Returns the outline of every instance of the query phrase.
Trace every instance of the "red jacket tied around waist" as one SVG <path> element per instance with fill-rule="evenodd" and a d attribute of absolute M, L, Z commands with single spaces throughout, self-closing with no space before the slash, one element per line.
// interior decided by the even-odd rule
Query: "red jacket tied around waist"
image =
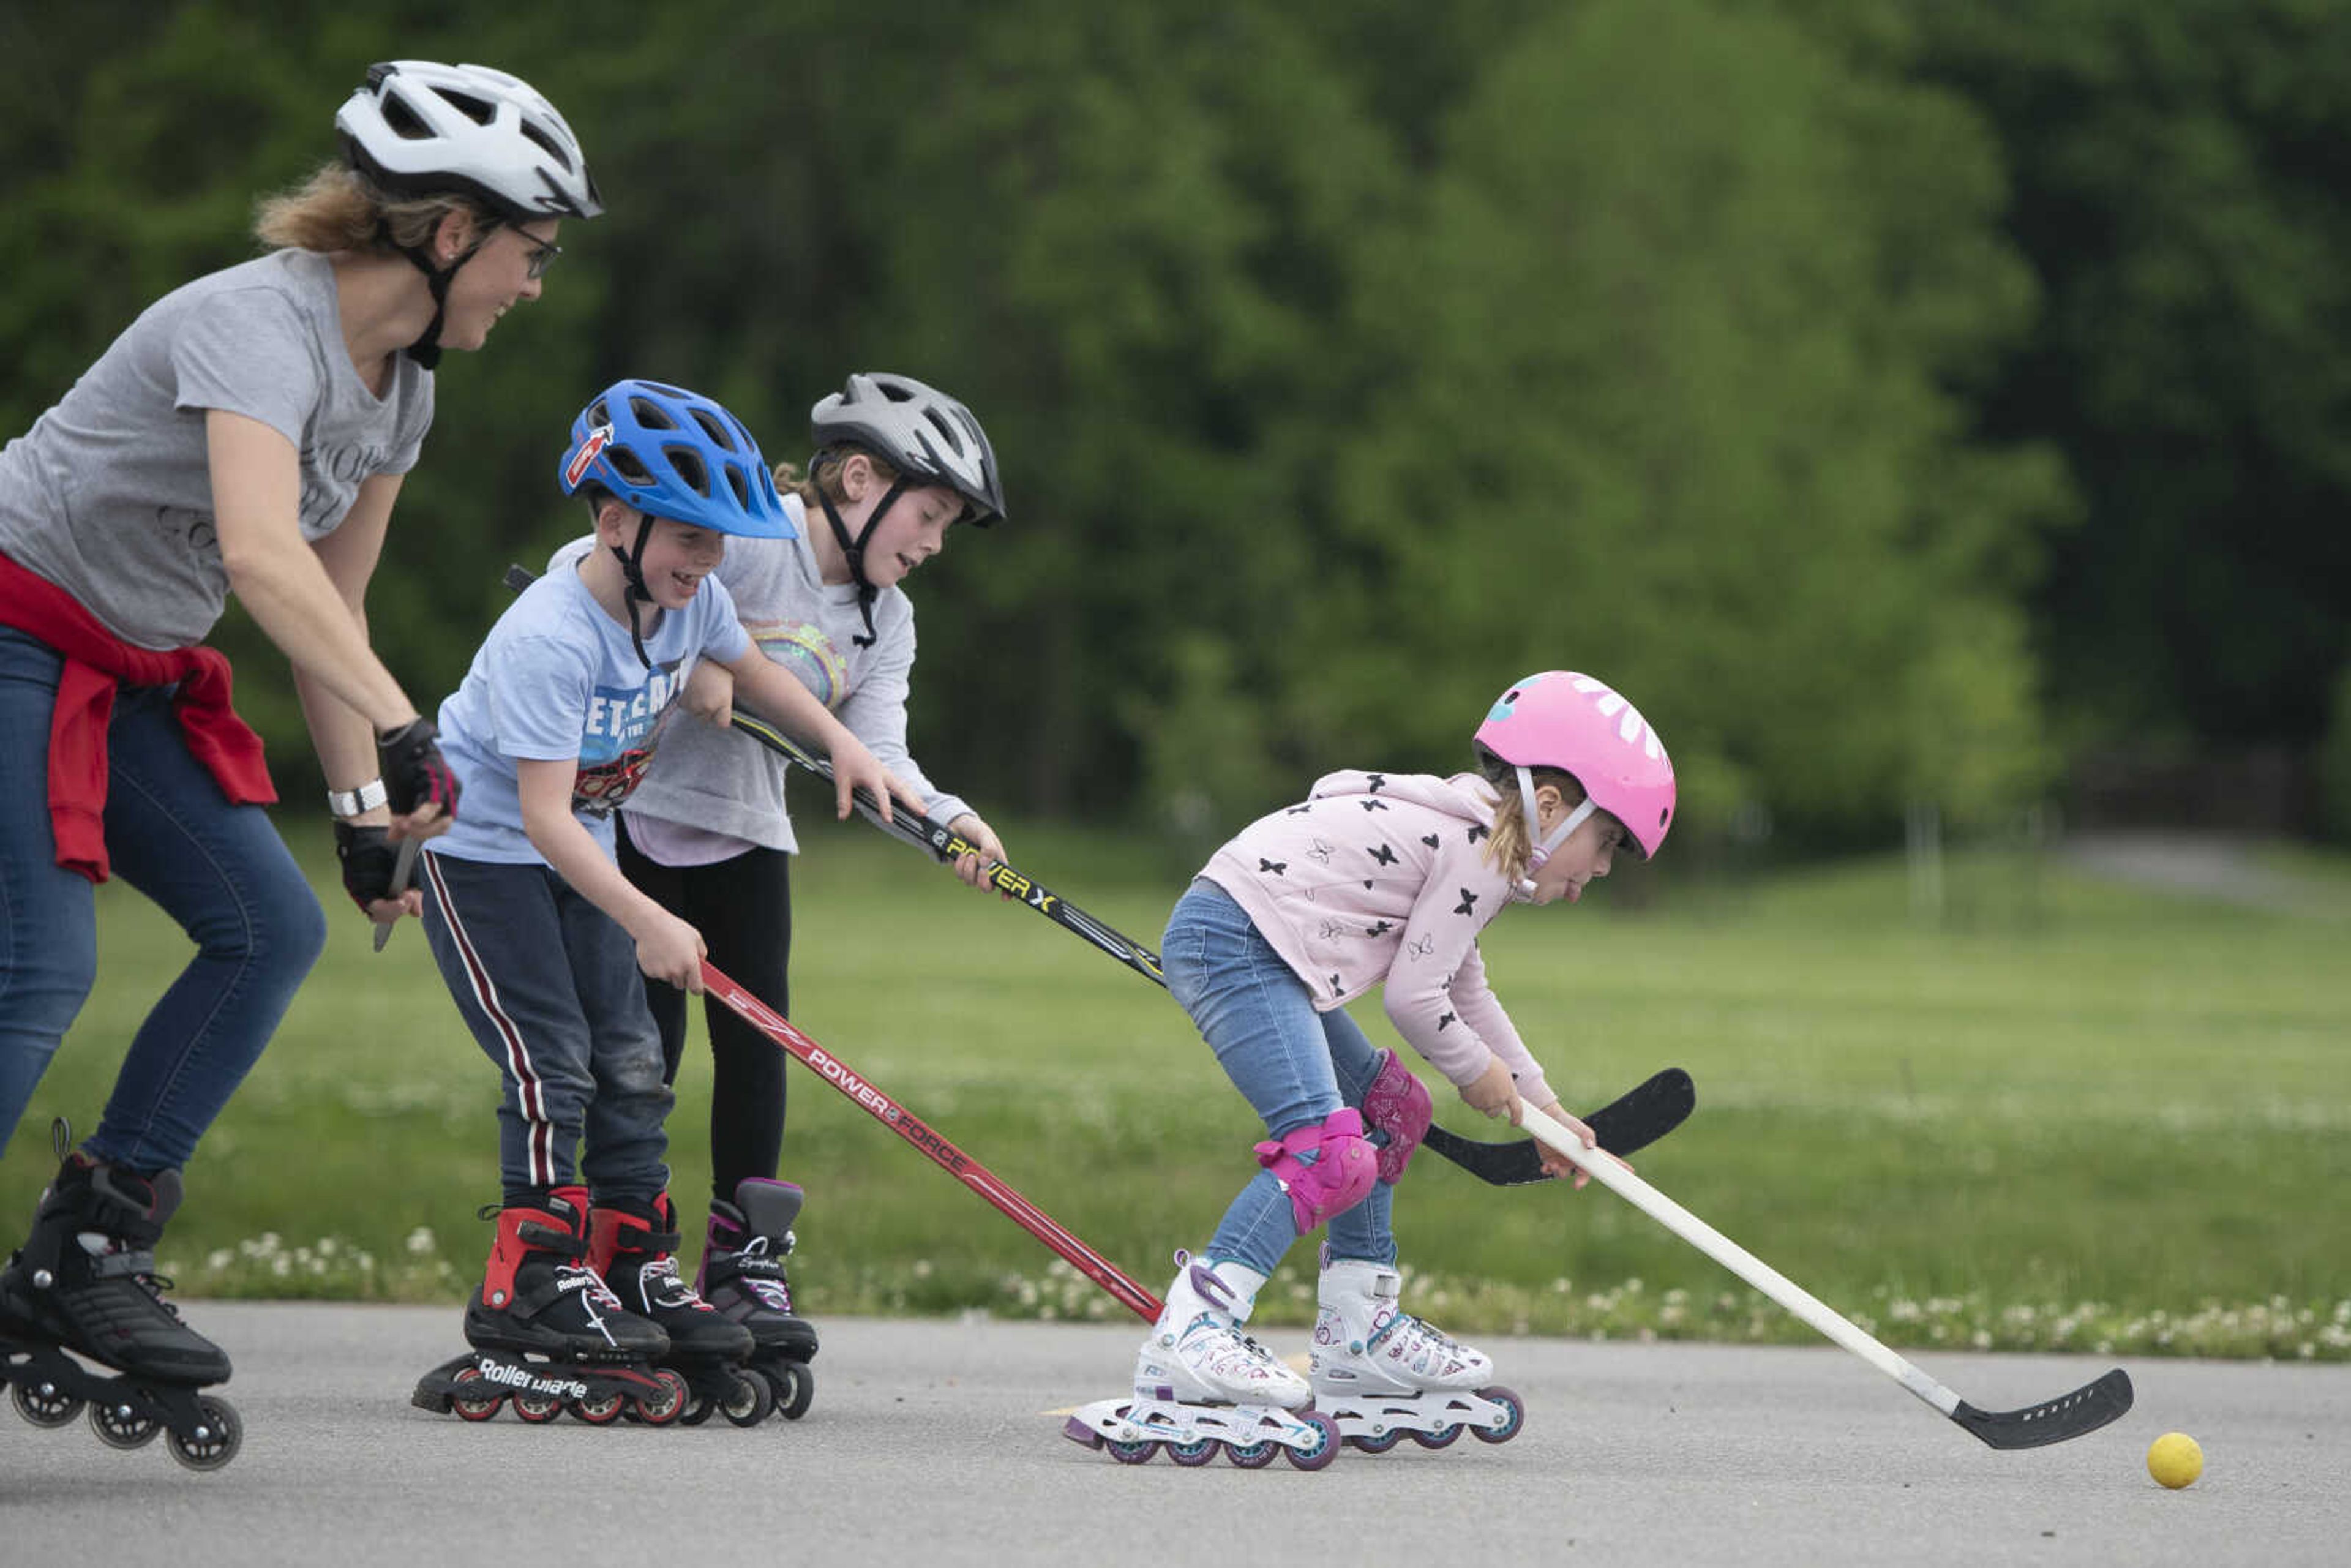
<path fill-rule="evenodd" d="M 267 773 L 261 740 L 232 706 L 233 673 L 226 656 L 208 645 L 161 652 L 139 648 L 118 638 L 69 594 L 0 552 L 0 622 L 31 634 L 64 657 L 49 732 L 48 800 L 58 863 L 98 883 L 110 873 L 102 823 L 109 782 L 108 732 L 119 686 L 178 686 L 172 706 L 193 756 L 210 772 L 231 804 L 272 804 L 278 799 Z"/>

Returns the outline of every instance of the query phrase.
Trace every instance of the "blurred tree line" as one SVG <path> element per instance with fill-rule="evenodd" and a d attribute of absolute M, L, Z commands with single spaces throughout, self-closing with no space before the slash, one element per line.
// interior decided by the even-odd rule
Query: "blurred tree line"
<path fill-rule="evenodd" d="M 2325 0 L 1623 1 L 1104 6 L 1082 0 L 958 5 L 520 4 L 454 20 L 441 5 L 83 4 L 0 13 L 18 85 L 0 100 L 0 432 L 21 432 L 153 297 L 248 254 L 252 203 L 332 154 L 331 114 L 371 60 L 412 56 L 499 64 L 554 98 L 583 139 L 611 213 L 568 228 L 544 298 L 442 369 L 438 422 L 407 488 L 370 606 L 379 648 L 429 711 L 502 606 L 505 562 L 538 563 L 582 523 L 552 484 L 570 417 L 601 384 L 629 373 L 689 383 L 743 413 L 773 458 L 806 458 L 806 409 L 856 368 L 912 372 L 968 400 L 1003 456 L 1012 511 L 913 579 L 923 636 L 914 737 L 926 767 L 992 811 L 1134 819 L 1180 836 L 1220 834 L 1342 764 L 1450 769 L 1494 692 L 1531 668 L 1587 668 L 1633 694 L 1673 747 L 1693 829 L 1769 816 L 1814 840 L 1878 832 L 1913 802 L 1980 821 L 2045 789 L 2074 748 L 2133 737 L 2317 748 L 2346 685 L 2351 419 L 2340 162 L 2351 120 L 2351 11 Z M 312 764 L 278 661 L 235 620 L 223 628 L 290 798 L 309 800 Z"/>

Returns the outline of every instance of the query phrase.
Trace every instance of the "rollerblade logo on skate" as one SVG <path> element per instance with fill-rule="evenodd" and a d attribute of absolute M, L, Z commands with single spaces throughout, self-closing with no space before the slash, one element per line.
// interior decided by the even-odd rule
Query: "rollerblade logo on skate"
<path fill-rule="evenodd" d="M 519 1389 L 534 1395 L 564 1398 L 585 1398 L 590 1391 L 585 1382 L 573 1379 L 538 1376 L 526 1367 L 514 1366 L 486 1357 L 478 1363 L 480 1377 L 486 1381 Z"/>

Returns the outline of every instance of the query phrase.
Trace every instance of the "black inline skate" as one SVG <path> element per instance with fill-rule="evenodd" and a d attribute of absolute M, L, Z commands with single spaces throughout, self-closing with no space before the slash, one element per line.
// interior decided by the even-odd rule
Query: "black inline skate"
<path fill-rule="evenodd" d="M 797 1184 L 747 1177 L 737 1185 L 735 1203 L 714 1200 L 696 1289 L 723 1315 L 749 1330 L 755 1341 L 749 1368 L 768 1381 L 778 1414 L 795 1421 L 804 1415 L 813 1396 L 813 1376 L 809 1365 L 819 1346 L 814 1325 L 794 1312 L 784 1261 L 796 1244 L 792 1228 L 804 1203 L 804 1192 Z"/>
<path fill-rule="evenodd" d="M 39 1203 L 30 1235 L 0 1274 L 0 1358 L 16 1412 L 37 1427 L 65 1426 L 85 1408 L 99 1437 L 111 1448 L 134 1449 L 163 1432 L 173 1458 L 193 1470 L 213 1470 L 228 1464 L 241 1447 L 242 1423 L 233 1405 L 196 1390 L 227 1381 L 232 1372 L 226 1353 L 189 1328 L 161 1293 L 172 1282 L 154 1274 L 153 1247 L 183 1197 L 180 1174 L 172 1168 L 142 1175 L 69 1149 L 70 1133 L 61 1119 L 51 1129 L 60 1170 Z M 118 1374 L 105 1376 L 84 1366 L 75 1356 L 87 1356 Z"/>
<path fill-rule="evenodd" d="M 589 1263 L 630 1312 L 657 1324 L 668 1336 L 667 1353 L 659 1358 L 664 1367 L 684 1376 L 690 1396 L 683 1419 L 688 1425 L 700 1424 L 716 1409 L 736 1427 L 756 1427 L 774 1410 L 774 1400 L 766 1378 L 747 1374 L 744 1364 L 754 1348 L 751 1332 L 721 1315 L 678 1275 L 674 1255 L 681 1241 L 669 1197 L 664 1193 L 648 1201 L 619 1199 L 590 1213 Z"/>
<path fill-rule="evenodd" d="M 483 1286 L 467 1305 L 463 1331 L 475 1350 L 444 1364 L 422 1378 L 411 1399 L 416 1406 L 473 1421 L 489 1420 L 510 1397 L 518 1418 L 534 1423 L 550 1421 L 566 1409 L 590 1425 L 605 1425 L 627 1414 L 655 1426 L 675 1421 L 687 1408 L 688 1388 L 679 1375 L 652 1364 L 669 1351 L 669 1337 L 658 1325 L 631 1314 L 585 1261 L 589 1202 L 584 1187 L 555 1188 L 540 1199 L 482 1210 L 498 1225 Z"/>

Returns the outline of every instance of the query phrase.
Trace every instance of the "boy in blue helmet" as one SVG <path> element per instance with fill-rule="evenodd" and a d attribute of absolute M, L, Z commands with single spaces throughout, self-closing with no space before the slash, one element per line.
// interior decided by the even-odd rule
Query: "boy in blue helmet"
<path fill-rule="evenodd" d="M 674 1102 L 639 973 L 699 993 L 705 945 L 695 928 L 631 885 L 615 865 L 612 813 L 636 786 L 698 659 L 728 668 L 742 701 L 831 754 L 842 817 L 861 786 L 879 799 L 910 794 L 815 697 L 752 646 L 715 570 L 728 536 L 788 538 L 793 531 L 756 442 L 725 408 L 691 392 L 643 380 L 611 386 L 577 418 L 559 476 L 562 490 L 590 502 L 599 544 L 571 570 L 538 580 L 500 618 L 439 716 L 443 747 L 467 793 L 464 821 L 424 856 L 425 929 L 434 955 L 470 1030 L 501 1071 L 501 1213 L 485 1285 L 466 1309 L 465 1334 L 477 1350 L 581 1360 L 671 1359 L 688 1372 L 744 1359 L 749 1333 L 715 1312 L 676 1274 L 664 1122 Z"/>

